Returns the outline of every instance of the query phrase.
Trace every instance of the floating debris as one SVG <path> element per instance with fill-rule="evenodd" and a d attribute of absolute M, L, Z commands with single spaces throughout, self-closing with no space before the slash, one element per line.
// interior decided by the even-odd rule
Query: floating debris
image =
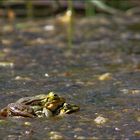
<path fill-rule="evenodd" d="M 101 75 L 97 78 L 101 81 L 108 80 L 111 80 L 113 78 L 111 73 L 106 73 Z"/>
<path fill-rule="evenodd" d="M 85 140 L 87 138 L 84 136 L 80 136 L 74 135 L 74 137 L 78 140 Z"/>
<path fill-rule="evenodd" d="M 62 23 L 65 24 L 71 23 L 70 22 L 72 19 L 72 14 L 73 14 L 71 10 L 67 10 L 65 14 L 60 16 L 59 16 L 57 20 Z"/>
<path fill-rule="evenodd" d="M 13 68 L 14 67 L 14 63 L 10 62 L 0 62 L 0 67 L 8 67 Z"/>
<path fill-rule="evenodd" d="M 18 81 L 22 80 L 21 81 L 23 80 L 24 81 L 31 81 L 31 78 L 27 77 L 16 76 L 15 79 L 16 80 L 20 80 Z"/>
<path fill-rule="evenodd" d="M 140 94 L 140 90 L 138 89 L 121 89 L 120 91 L 125 94 L 131 94 L 136 95 Z"/>
<path fill-rule="evenodd" d="M 53 140 L 63 140 L 64 138 L 64 137 L 60 132 L 52 131 L 48 134 L 50 135 L 50 139 Z"/>

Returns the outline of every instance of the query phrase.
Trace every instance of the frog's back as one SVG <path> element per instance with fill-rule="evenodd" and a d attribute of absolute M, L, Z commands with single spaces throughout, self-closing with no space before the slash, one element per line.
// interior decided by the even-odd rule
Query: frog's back
<path fill-rule="evenodd" d="M 38 105 L 42 99 L 38 97 L 34 96 L 32 97 L 24 97 L 16 101 L 16 103 L 21 103 L 27 105 Z"/>

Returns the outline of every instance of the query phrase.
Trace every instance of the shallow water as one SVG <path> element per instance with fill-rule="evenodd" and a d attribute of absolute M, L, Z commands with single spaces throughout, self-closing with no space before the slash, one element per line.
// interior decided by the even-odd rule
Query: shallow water
<path fill-rule="evenodd" d="M 138 139 L 140 136 L 140 105 L 139 101 L 140 93 L 140 39 L 140 32 L 133 31 L 133 24 L 137 24 L 138 20 L 138 17 L 111 17 L 101 17 L 103 16 L 93 19 L 78 19 L 75 24 L 75 31 L 73 44 L 73 48 L 69 49 L 67 45 L 67 38 L 64 25 L 64 27 L 54 19 L 38 21 L 39 22 L 23 22 L 19 27 L 19 21 L 16 22 L 14 27 L 1 21 L 1 43 L 0 48 L 1 52 L 0 57 L 0 62 L 9 62 L 5 66 L 0 63 L 0 106 L 1 108 L 5 106 L 9 103 L 14 102 L 21 97 L 37 95 L 37 94 L 46 93 L 50 91 L 54 91 L 65 98 L 67 102 L 76 104 L 80 106 L 80 111 L 61 118 L 55 117 L 47 120 L 45 119 L 33 119 L 23 118 L 17 119 L 15 118 L 1 119 L 0 128 L 0 136 L 5 140 L 13 140 L 17 139 L 24 140 L 35 140 L 58 139 L 58 138 L 65 139 Z M 97 124 L 95 120 L 100 115 L 108 120 L 102 124 Z M 111 78 L 100 80 L 100 76 L 106 73 L 111 73 Z M 43 27 L 54 24 L 55 29 L 47 32 Z M 30 122 L 30 125 L 25 125 L 25 122 Z"/>

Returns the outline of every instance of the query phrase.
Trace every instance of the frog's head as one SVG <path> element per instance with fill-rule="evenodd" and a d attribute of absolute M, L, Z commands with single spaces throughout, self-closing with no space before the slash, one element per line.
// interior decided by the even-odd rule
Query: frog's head
<path fill-rule="evenodd" d="M 65 99 L 64 98 L 59 96 L 53 92 L 51 92 L 47 95 L 47 99 L 46 97 L 43 101 L 42 99 L 42 104 L 48 109 L 52 111 L 55 111 L 58 107 L 62 106 L 65 102 Z"/>
<path fill-rule="evenodd" d="M 49 92 L 49 94 L 47 96 L 47 102 L 53 102 L 55 100 L 59 100 L 60 97 L 56 94 L 53 92 Z"/>
<path fill-rule="evenodd" d="M 64 103 L 62 108 L 61 108 L 59 113 L 60 115 L 73 113 L 74 112 L 79 111 L 80 107 L 79 109 L 79 106 L 72 104 Z"/>

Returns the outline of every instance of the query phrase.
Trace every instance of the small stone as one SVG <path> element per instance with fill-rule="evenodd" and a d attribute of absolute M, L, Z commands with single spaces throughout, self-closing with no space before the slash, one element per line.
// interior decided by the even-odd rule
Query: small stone
<path fill-rule="evenodd" d="M 120 131 L 120 129 L 116 127 L 115 129 L 116 131 Z"/>
<path fill-rule="evenodd" d="M 25 135 L 29 135 L 33 133 L 33 130 L 26 130 L 25 133 Z"/>
<path fill-rule="evenodd" d="M 47 73 L 45 73 L 45 77 L 49 77 L 49 74 Z"/>
<path fill-rule="evenodd" d="M 107 122 L 107 118 L 101 117 L 103 116 L 98 116 L 95 120 L 94 118 L 94 122 L 98 125 L 101 125 Z"/>
<path fill-rule="evenodd" d="M 110 73 L 105 73 L 101 75 L 97 78 L 101 81 L 108 80 L 110 80 L 112 79 L 112 74 Z"/>
<path fill-rule="evenodd" d="M 24 125 L 27 126 L 31 126 L 31 123 L 29 122 L 24 122 Z"/>

